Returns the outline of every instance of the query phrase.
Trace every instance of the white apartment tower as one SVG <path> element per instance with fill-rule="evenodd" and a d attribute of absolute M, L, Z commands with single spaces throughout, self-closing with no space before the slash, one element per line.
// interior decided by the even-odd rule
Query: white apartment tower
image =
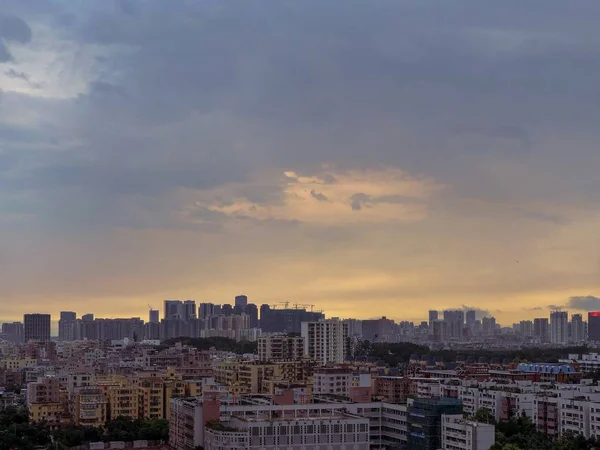
<path fill-rule="evenodd" d="M 323 365 L 330 362 L 337 363 L 343 363 L 348 349 L 348 324 L 338 318 L 324 319 L 313 322 L 302 322 L 301 327 L 301 335 L 304 340 L 304 355 L 309 357 L 318 363 Z"/>
<path fill-rule="evenodd" d="M 553 311 L 550 315 L 550 338 L 552 344 L 567 344 L 569 339 L 569 335 L 568 331 L 569 329 L 568 316 L 568 311 Z"/>

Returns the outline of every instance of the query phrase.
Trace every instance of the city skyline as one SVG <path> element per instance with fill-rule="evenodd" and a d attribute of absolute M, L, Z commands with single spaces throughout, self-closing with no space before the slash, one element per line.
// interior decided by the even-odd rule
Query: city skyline
<path fill-rule="evenodd" d="M 242 287 L 259 303 L 317 303 L 333 317 L 370 317 L 376 314 L 410 321 L 425 317 L 428 311 L 464 305 L 488 311 L 504 325 L 545 314 L 549 304 L 579 311 L 600 310 L 599 258 L 600 232 L 597 82 L 600 2 L 508 1 L 493 6 L 477 0 L 354 2 L 307 0 L 301 2 L 135 1 L 3 0 L 0 20 L 0 234 L 2 321 L 19 320 L 26 311 L 92 310 L 100 316 L 132 316 L 164 298 L 224 299 Z"/>

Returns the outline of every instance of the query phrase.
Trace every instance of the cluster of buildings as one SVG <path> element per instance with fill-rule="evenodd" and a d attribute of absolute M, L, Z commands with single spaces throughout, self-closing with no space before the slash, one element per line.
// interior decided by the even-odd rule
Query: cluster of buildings
<path fill-rule="evenodd" d="M 233 304 L 196 303 L 192 300 L 165 300 L 162 320 L 159 311 L 150 309 L 147 323 L 139 318 L 99 319 L 88 313 L 79 318 L 74 312 L 61 312 L 57 339 L 51 338 L 51 317 L 46 314 L 25 314 L 23 323 L 4 323 L 0 343 L 0 408 L 16 404 L 27 404 L 33 422 L 43 422 L 52 427 L 77 426 L 103 427 L 107 420 L 122 416 L 137 419 L 169 419 L 171 446 L 177 450 L 208 449 L 376 449 L 488 450 L 495 443 L 495 425 L 474 421 L 475 414 L 483 408 L 498 422 L 521 414 L 530 417 L 540 431 L 553 436 L 572 430 L 586 437 L 600 437 L 600 387 L 583 375 L 600 370 L 600 354 L 570 355 L 556 364 L 515 363 L 509 360 L 463 357 L 447 363 L 428 356 L 413 355 L 398 368 L 369 357 L 356 355 L 352 350 L 358 341 L 451 343 L 502 341 L 501 335 L 516 336 L 524 342 L 559 346 L 600 339 L 600 313 L 590 312 L 586 323 L 580 315 L 555 310 L 549 317 L 516 323 L 509 333 L 497 325 L 492 317 L 477 319 L 474 311 L 430 311 L 429 320 L 417 326 L 409 322 L 397 323 L 384 317 L 371 320 L 328 318 L 311 305 L 259 306 L 249 303 L 246 296 L 237 296 Z M 203 351 L 168 338 L 222 336 L 256 342 L 256 352 L 244 355 L 211 349 Z"/>

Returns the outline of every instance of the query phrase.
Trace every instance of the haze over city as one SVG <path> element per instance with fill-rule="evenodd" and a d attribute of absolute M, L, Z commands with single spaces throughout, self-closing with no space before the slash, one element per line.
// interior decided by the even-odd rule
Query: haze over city
<path fill-rule="evenodd" d="M 486 1 L 355 1 L 305 0 L 298 2 L 197 1 L 39 1 L 3 0 L 0 6 L 0 294 L 3 303 L 0 322 L 22 320 L 24 313 L 93 312 L 99 317 L 145 317 L 149 307 L 162 308 L 164 299 L 179 298 L 221 304 L 244 292 L 256 304 L 285 302 L 317 305 L 331 317 L 385 317 L 416 322 L 427 319 L 428 310 L 465 309 L 492 316 L 503 325 L 549 315 L 550 310 L 562 308 L 576 314 L 600 309 L 600 230 L 598 129 L 600 5 L 597 1 L 505 0 L 490 8 Z"/>

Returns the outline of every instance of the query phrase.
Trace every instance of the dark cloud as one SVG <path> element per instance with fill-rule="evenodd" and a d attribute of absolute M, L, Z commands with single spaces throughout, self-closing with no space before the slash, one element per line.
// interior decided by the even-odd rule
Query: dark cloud
<path fill-rule="evenodd" d="M 593 311 L 600 310 L 600 297 L 590 295 L 586 296 L 578 296 L 570 297 L 567 303 L 567 307 L 579 310 L 588 311 Z"/>
<path fill-rule="evenodd" d="M 32 38 L 32 33 L 30 28 L 24 20 L 16 16 L 4 14 L 0 14 L 0 36 L 6 41 L 13 41 L 25 44 L 30 42 Z"/>
<path fill-rule="evenodd" d="M 314 190 L 311 190 L 310 193 L 311 197 L 319 201 L 328 201 L 328 197 L 325 195 L 321 193 Z"/>
<path fill-rule="evenodd" d="M 350 199 L 350 203 L 352 210 L 358 211 L 365 207 L 370 208 L 378 204 L 382 204 L 386 203 L 391 204 L 414 203 L 416 200 L 410 197 L 399 195 L 393 195 L 371 196 L 364 193 L 354 193 Z"/>

